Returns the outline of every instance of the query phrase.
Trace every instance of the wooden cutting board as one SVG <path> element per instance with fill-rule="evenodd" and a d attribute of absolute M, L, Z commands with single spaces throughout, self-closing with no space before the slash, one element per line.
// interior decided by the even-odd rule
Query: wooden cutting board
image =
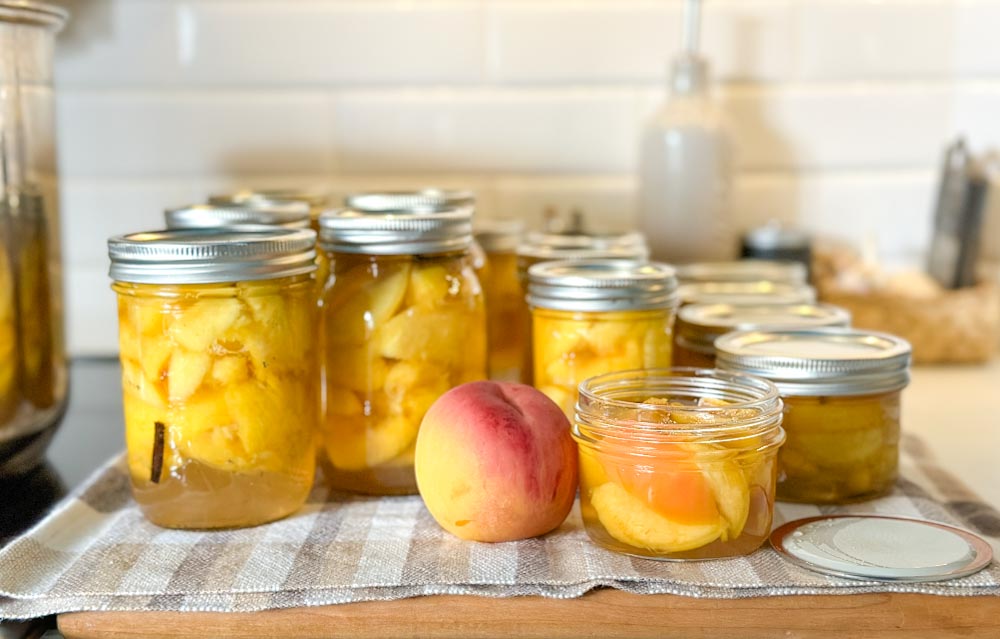
<path fill-rule="evenodd" d="M 345 638 L 362 639 L 371 637 L 479 639 L 489 637 L 571 638 L 648 637 L 696 639 L 793 638 L 879 639 L 1000 638 L 1000 597 L 949 597 L 907 594 L 880 594 L 767 597 L 734 600 L 700 599 L 669 595 L 635 595 L 605 588 L 576 599 L 562 600 L 528 597 L 493 599 L 469 596 L 429 596 L 389 602 L 372 602 L 248 613 L 88 612 L 59 615 L 58 626 L 67 639 L 165 639 L 210 638 L 269 639 L 275 637 Z"/>

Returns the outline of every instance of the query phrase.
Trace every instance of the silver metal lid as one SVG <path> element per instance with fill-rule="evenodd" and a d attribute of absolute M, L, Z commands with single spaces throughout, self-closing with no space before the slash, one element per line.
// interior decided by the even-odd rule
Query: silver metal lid
<path fill-rule="evenodd" d="M 225 228 L 242 225 L 254 225 L 277 226 L 288 228 L 308 228 L 310 221 L 310 209 L 306 203 L 297 201 L 272 202 L 267 205 L 199 204 L 172 209 L 165 211 L 165 221 L 168 229 L 205 228 Z"/>
<path fill-rule="evenodd" d="M 768 304 L 801 304 L 814 303 L 816 299 L 816 291 L 810 286 L 802 284 L 797 285 L 770 281 L 754 281 L 752 282 L 696 282 L 679 285 L 679 294 L 683 304 L 703 303 L 708 304 L 753 305 Z"/>
<path fill-rule="evenodd" d="M 786 523 L 772 532 L 770 542 L 776 551 L 797 565 L 816 572 L 852 579 L 897 582 L 916 582 L 945 580 L 971 575 L 986 567 L 992 561 L 992 548 L 985 540 L 968 531 L 935 522 L 900 517 L 873 515 L 829 515 L 806 518 Z"/>
<path fill-rule="evenodd" d="M 428 188 L 411 191 L 394 191 L 359 193 L 348 195 L 345 199 L 346 207 L 356 211 L 366 213 L 434 212 L 441 212 L 466 207 L 472 208 L 475 204 L 475 196 L 471 191 Z"/>
<path fill-rule="evenodd" d="M 209 196 L 207 203 L 217 205 L 243 205 L 255 208 L 267 208 L 275 204 L 294 202 L 302 202 L 312 209 L 320 209 L 329 205 L 330 197 L 325 194 L 294 189 L 246 189 L 223 194 L 216 194 Z"/>
<path fill-rule="evenodd" d="M 863 395 L 894 391 L 904 388 L 909 380 L 910 344 L 901 338 L 888 334 L 849 328 L 822 328 L 803 330 L 742 331 L 727 333 L 715 341 L 716 363 L 719 368 L 761 376 L 773 381 L 784 395 L 798 396 L 839 395 Z"/>
<path fill-rule="evenodd" d="M 535 264 L 529 270 L 528 302 L 531 306 L 556 310 L 601 312 L 606 311 L 655 309 L 675 307 L 677 303 L 676 289 L 677 285 L 673 267 L 664 264 L 643 262 L 632 260 L 570 260 Z"/>
<path fill-rule="evenodd" d="M 704 282 L 775 282 L 802 286 L 807 280 L 807 270 L 802 263 L 765 260 L 748 259 L 744 260 L 719 262 L 702 262 L 677 266 L 677 276 L 682 283 Z"/>
<path fill-rule="evenodd" d="M 699 352 L 714 353 L 714 340 L 724 333 L 737 330 L 766 330 L 832 327 L 846 327 L 850 325 L 851 317 L 848 311 L 840 307 L 827 304 L 778 304 L 756 305 L 708 304 L 690 304 L 679 310 L 675 329 L 678 342 L 687 348 Z"/>
<path fill-rule="evenodd" d="M 514 252 L 520 243 L 525 231 L 525 224 L 523 220 L 515 218 L 490 218 L 486 219 L 477 219 L 474 225 L 474 237 L 486 252 Z"/>
<path fill-rule="evenodd" d="M 529 232 L 517 250 L 519 255 L 541 259 L 563 259 L 563 255 L 572 256 L 565 259 L 585 259 L 585 253 L 602 254 L 607 257 L 619 257 L 627 259 L 647 259 L 649 254 L 645 236 L 639 232 L 582 234 L 578 233 L 555 233 Z"/>
<path fill-rule="evenodd" d="M 445 211 L 378 213 L 367 213 L 349 209 L 324 212 L 320 217 L 320 241 L 323 249 L 336 252 L 381 255 L 424 254 L 441 253 L 467 249 L 472 242 L 471 228 L 472 208 L 460 208 Z"/>
<path fill-rule="evenodd" d="M 0 0 L 0 23 L 18 23 L 52 27 L 57 30 L 62 28 L 70 15 L 68 11 L 60 7 L 30 0 Z"/>
<path fill-rule="evenodd" d="M 138 233 L 113 237 L 107 241 L 111 261 L 110 276 L 115 281 L 158 284 L 199 284 L 272 279 L 310 273 L 316 269 L 315 232 L 309 229 L 284 229 L 262 226 L 244 226 L 228 228 L 198 229 L 179 229 Z"/>

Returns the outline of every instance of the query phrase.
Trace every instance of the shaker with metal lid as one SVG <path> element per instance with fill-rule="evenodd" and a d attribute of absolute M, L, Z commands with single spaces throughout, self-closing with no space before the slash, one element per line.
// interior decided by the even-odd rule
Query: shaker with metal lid
<path fill-rule="evenodd" d="M 744 331 L 729 333 L 715 340 L 718 368 L 765 377 L 776 384 L 785 402 L 786 443 L 779 452 L 778 498 L 783 500 L 816 503 L 842 503 L 878 497 L 891 489 L 897 477 L 901 390 L 908 384 L 911 347 L 906 341 L 892 335 L 848 328 L 828 328 L 790 331 Z"/>
<path fill-rule="evenodd" d="M 539 263 L 529 270 L 528 302 L 532 313 L 532 336 L 535 385 L 561 406 L 571 419 L 577 399 L 577 386 L 585 379 L 608 372 L 668 366 L 670 362 L 674 314 L 677 306 L 676 281 L 672 267 L 663 264 L 624 260 L 581 260 Z"/>
<path fill-rule="evenodd" d="M 0 195 L 0 477 L 24 473 L 38 465 L 67 404 L 68 380 L 64 341 L 61 255 L 52 62 L 56 34 L 69 16 L 63 8 L 37 2 L 21 0 L 0 0 Z"/>
<path fill-rule="evenodd" d="M 192 229 L 138 233 L 109 239 L 110 273 L 118 300 L 119 334 L 128 465 L 134 496 L 147 518 L 161 526 L 177 528 L 212 528 L 250 526 L 284 517 L 302 506 L 311 487 L 315 468 L 315 442 L 319 408 L 319 374 L 313 339 L 315 328 L 315 233 L 309 229 L 291 230 L 246 225 L 237 229 Z"/>
<path fill-rule="evenodd" d="M 412 462 L 416 437 L 425 412 L 442 393 L 464 382 L 487 378 L 486 319 L 482 293 L 470 256 L 472 208 L 461 206 L 450 209 L 381 213 L 346 210 L 325 212 L 321 217 L 321 246 L 331 262 L 330 284 L 324 292 L 323 327 L 326 402 L 323 434 L 330 482 L 337 488 L 372 494 L 405 494 L 417 492 Z"/>
<path fill-rule="evenodd" d="M 715 368 L 715 340 L 723 334 L 737 330 L 797 329 L 827 327 L 846 327 L 850 325 L 850 313 L 839 307 L 827 304 L 785 304 L 751 305 L 711 304 L 689 304 L 679 310 L 674 335 L 673 362 L 675 366 L 690 366 L 702 368 Z"/>

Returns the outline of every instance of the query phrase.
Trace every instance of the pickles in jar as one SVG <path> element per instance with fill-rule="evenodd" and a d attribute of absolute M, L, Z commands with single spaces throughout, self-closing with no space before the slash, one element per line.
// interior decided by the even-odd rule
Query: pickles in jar
<path fill-rule="evenodd" d="M 624 553 L 652 558 L 699 559 L 748 554 L 760 546 L 769 534 L 773 510 L 776 470 L 776 450 L 783 437 L 780 427 L 780 401 L 748 408 L 730 407 L 730 402 L 703 398 L 699 401 L 621 396 L 622 384 L 610 405 L 581 400 L 580 417 L 574 432 L 579 444 L 581 514 L 589 536 L 601 546 Z M 591 422 L 588 415 L 599 416 Z"/>
<path fill-rule="evenodd" d="M 148 519 L 162 526 L 180 528 L 216 528 L 249 526 L 284 517 L 302 506 L 311 488 L 315 471 L 315 444 L 319 410 L 318 365 L 313 339 L 316 324 L 313 231 L 246 231 L 200 230 L 139 234 L 111 240 L 113 288 L 118 293 L 119 333 L 128 465 L 134 496 Z M 218 283 L 157 283 L 153 280 L 202 279 L 206 276 L 185 276 L 189 260 L 221 280 L 237 274 L 260 275 L 263 267 L 272 268 L 275 278 Z M 281 264 L 274 264 L 276 248 L 285 245 L 290 253 Z M 159 259 L 159 263 L 137 267 L 126 260 Z M 260 263 L 249 261 L 255 251 L 261 252 Z M 163 262 L 176 270 L 162 269 Z"/>
<path fill-rule="evenodd" d="M 585 379 L 608 372 L 670 366 L 673 323 L 677 303 L 675 279 L 672 268 L 666 265 L 625 260 L 581 260 L 541 263 L 529 268 L 529 302 L 532 314 L 533 384 L 560 406 L 572 420 L 577 397 L 577 385 Z"/>

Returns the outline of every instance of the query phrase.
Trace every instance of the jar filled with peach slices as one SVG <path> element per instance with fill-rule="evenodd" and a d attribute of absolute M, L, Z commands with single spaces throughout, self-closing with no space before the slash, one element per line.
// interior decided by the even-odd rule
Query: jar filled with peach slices
<path fill-rule="evenodd" d="M 532 337 L 535 386 L 553 400 L 572 419 L 577 399 L 577 386 L 585 379 L 609 372 L 643 368 L 660 368 L 670 366 L 674 317 L 677 305 L 676 284 L 673 268 L 667 265 L 626 260 L 577 260 L 539 263 L 529 269 L 528 301 L 532 315 Z"/>
<path fill-rule="evenodd" d="M 598 545 L 617 552 L 655 559 L 711 559 L 749 554 L 761 546 L 770 533 L 774 505 L 777 452 L 785 437 L 782 427 L 782 403 L 774 384 L 751 376 L 704 369 L 676 368 L 617 372 L 583 381 L 572 433 L 579 446 L 581 515 L 588 535 Z"/>
<path fill-rule="evenodd" d="M 518 373 L 521 383 L 534 384 L 533 348 L 531 338 L 531 311 L 525 299 L 528 291 L 528 272 L 531 266 L 545 261 L 571 261 L 605 259 L 646 260 L 649 254 L 644 235 L 636 232 L 591 234 L 580 231 L 566 233 L 536 232 L 528 233 L 517 249 L 517 272 L 522 294 L 516 309 L 520 331 L 525 337 L 520 345 L 521 359 Z"/>
<path fill-rule="evenodd" d="M 170 528 L 217 528 L 251 526 L 284 517 L 302 506 L 311 488 L 315 469 L 315 434 L 319 411 L 318 364 L 312 338 L 315 328 L 315 232 L 247 226 L 234 229 L 196 229 L 141 233 L 109 239 L 110 272 L 118 298 L 119 330 L 128 466 L 135 498 L 148 520 Z"/>
<path fill-rule="evenodd" d="M 497 218 L 475 223 L 475 238 L 486 254 L 485 266 L 478 272 L 486 301 L 489 354 L 489 379 L 508 381 L 519 381 L 522 358 L 522 345 L 530 341 L 520 315 L 524 295 L 518 277 L 516 250 L 524 231 L 524 221 L 511 218 Z"/>
<path fill-rule="evenodd" d="M 486 319 L 483 296 L 471 256 L 471 208 L 463 207 L 452 210 L 404 211 L 385 213 L 360 212 L 352 209 L 326 212 L 321 217 L 321 245 L 331 262 L 331 273 L 323 294 L 323 364 L 326 388 L 325 415 L 321 429 L 325 454 L 325 474 L 335 488 L 371 494 L 416 494 L 413 458 L 417 432 L 426 411 L 438 397 L 454 386 L 487 377 Z"/>
<path fill-rule="evenodd" d="M 909 381 L 910 344 L 895 336 L 847 327 L 803 330 L 742 331 L 725 334 L 715 342 L 718 368 L 766 377 L 777 385 L 785 404 L 784 426 L 788 439 L 779 454 L 778 498 L 783 501 L 831 504 L 847 503 L 882 496 L 894 486 L 898 471 L 901 391 Z"/>

